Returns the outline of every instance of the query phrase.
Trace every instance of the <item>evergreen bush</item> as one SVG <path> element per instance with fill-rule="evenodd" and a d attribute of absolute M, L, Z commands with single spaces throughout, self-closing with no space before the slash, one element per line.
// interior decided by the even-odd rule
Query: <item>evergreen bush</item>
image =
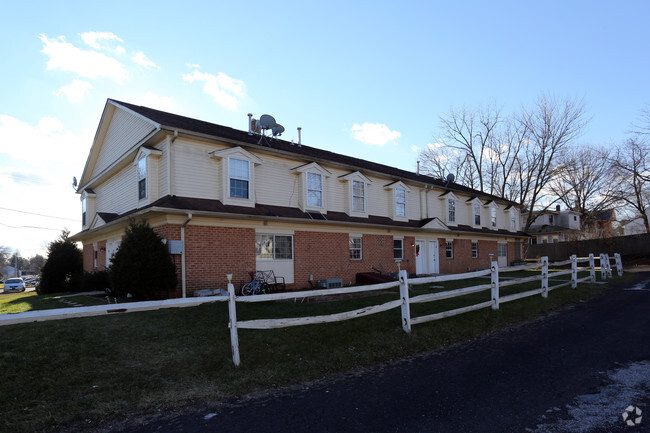
<path fill-rule="evenodd" d="M 78 283 L 78 277 L 83 273 L 83 258 L 82 251 L 69 238 L 69 230 L 64 230 L 59 238 L 49 244 L 47 258 L 41 270 L 39 286 L 37 288 L 37 293 L 42 294 L 71 291 L 78 291 L 80 286 Z"/>

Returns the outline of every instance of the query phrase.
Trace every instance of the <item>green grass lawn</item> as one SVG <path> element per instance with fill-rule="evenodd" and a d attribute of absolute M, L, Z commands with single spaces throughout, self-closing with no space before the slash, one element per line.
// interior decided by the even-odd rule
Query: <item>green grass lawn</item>
<path fill-rule="evenodd" d="M 0 294 L 0 314 L 17 313 L 36 310 L 43 310 L 61 308 L 68 308 L 72 305 L 60 301 L 62 300 L 86 306 L 105 304 L 108 302 L 95 298 L 82 295 L 72 296 L 68 293 L 63 293 L 44 295 L 39 295 L 35 292 L 21 292 L 15 293 Z"/>
<path fill-rule="evenodd" d="M 205 404 L 229 397 L 321 378 L 330 374 L 360 368 L 406 357 L 505 327 L 566 304 L 593 296 L 605 290 L 605 285 L 579 284 L 578 289 L 562 288 L 550 292 L 547 299 L 536 296 L 501 305 L 498 311 L 487 309 L 415 326 L 409 336 L 401 329 L 400 308 L 344 322 L 268 330 L 239 329 L 241 368 L 235 368 L 232 363 L 226 303 L 206 304 L 198 307 L 4 326 L 0 343 L 0 370 L 4 373 L 0 385 L 0 431 L 25 432 L 46 430 L 82 422 L 89 425 L 121 419 L 126 413 L 151 413 L 157 410 L 192 403 Z M 397 299 L 398 291 L 337 302 L 286 302 L 237 304 L 238 320 L 306 316 L 347 311 Z M 464 297 L 410 306 L 413 317 L 489 300 L 491 294 L 489 290 Z M 413 287 L 410 296 L 488 283 L 488 278 Z M 48 308 L 57 299 L 32 295 L 21 301 L 7 301 L 0 306 L 5 311 L 5 304 L 20 305 L 24 302 L 33 308 Z M 508 287 L 507 292 L 529 290 L 540 286 L 538 281 L 518 288 Z M 444 286 L 444 289 L 430 289 L 431 285 Z"/>

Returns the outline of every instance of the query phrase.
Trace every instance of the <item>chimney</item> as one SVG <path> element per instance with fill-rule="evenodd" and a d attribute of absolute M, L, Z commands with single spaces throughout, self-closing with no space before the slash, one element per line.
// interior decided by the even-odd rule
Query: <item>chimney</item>
<path fill-rule="evenodd" d="M 417 161 L 416 175 L 419 175 L 420 173 L 420 161 Z"/>
<path fill-rule="evenodd" d="M 297 128 L 298 134 L 298 145 L 300 148 L 301 144 L 301 129 L 303 128 L 299 127 Z"/>
<path fill-rule="evenodd" d="M 253 114 L 252 113 L 248 113 L 248 135 L 252 135 L 252 118 Z"/>

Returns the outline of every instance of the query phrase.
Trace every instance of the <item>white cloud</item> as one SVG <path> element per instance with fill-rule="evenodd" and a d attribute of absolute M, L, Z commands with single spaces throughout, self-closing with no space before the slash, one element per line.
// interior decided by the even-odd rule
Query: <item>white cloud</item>
<path fill-rule="evenodd" d="M 101 49 L 105 49 L 108 47 L 105 45 L 100 45 L 99 41 L 114 41 L 123 42 L 123 40 L 116 35 L 111 32 L 86 32 L 81 34 L 82 39 L 85 44 L 97 50 Z M 120 47 L 116 48 L 119 50 Z"/>
<path fill-rule="evenodd" d="M 75 73 L 82 77 L 95 79 L 104 78 L 109 78 L 120 84 L 127 78 L 127 71 L 124 65 L 116 59 L 95 51 L 81 49 L 66 41 L 64 35 L 57 38 L 49 38 L 42 33 L 39 37 L 44 44 L 42 52 L 48 56 L 47 66 L 47 70 L 53 70 L 58 69 L 69 72 Z"/>
<path fill-rule="evenodd" d="M 436 150 L 444 146 L 442 143 L 437 142 L 435 143 L 428 143 L 427 145 L 428 149 L 432 150 Z"/>
<path fill-rule="evenodd" d="M 81 103 L 85 97 L 94 87 L 89 82 L 76 79 L 72 79 L 74 80 L 68 85 L 63 86 L 56 91 L 52 92 L 57 96 L 62 97 L 66 97 L 69 102 L 73 104 Z"/>
<path fill-rule="evenodd" d="M 399 131 L 391 130 L 384 124 L 375 124 L 366 122 L 361 125 L 355 123 L 352 127 L 352 132 L 353 138 L 366 144 L 382 146 L 391 141 L 395 141 L 402 135 Z"/>
<path fill-rule="evenodd" d="M 199 64 L 191 63 L 186 63 L 186 65 L 188 68 L 195 69 L 199 69 L 200 67 L 200 65 Z"/>
<path fill-rule="evenodd" d="M 184 81 L 191 83 L 196 81 L 205 83 L 202 90 L 207 94 L 213 97 L 214 101 L 223 107 L 232 110 L 238 109 L 239 100 L 244 97 L 244 81 L 233 78 L 221 72 L 216 75 L 195 70 L 190 74 L 183 74 L 182 77 Z"/>
<path fill-rule="evenodd" d="M 421 149 L 421 148 L 415 145 L 412 145 L 411 147 L 411 151 L 416 153 L 420 151 Z"/>
<path fill-rule="evenodd" d="M 176 101 L 169 97 L 164 96 L 160 96 L 150 91 L 145 94 L 141 99 L 140 97 L 141 105 L 157 109 L 159 110 L 172 112 L 176 110 L 177 106 Z"/>
<path fill-rule="evenodd" d="M 58 236 L 61 229 L 67 227 L 74 233 L 80 230 L 80 202 L 71 185 L 72 176 L 80 176 L 95 132 L 91 129 L 78 134 L 68 130 L 60 120 L 52 117 L 43 117 L 36 126 L 7 115 L 0 115 L 0 161 L 0 196 L 6 208 L 73 219 L 77 222 L 0 210 L 0 237 L 2 244 L 20 250 L 21 254 L 26 257 L 38 253 L 43 254 L 43 247 Z M 41 227 L 36 229 L 29 227 Z"/>
<path fill-rule="evenodd" d="M 144 67 L 148 67 L 159 68 L 157 64 L 149 59 L 142 51 L 138 51 L 132 59 L 134 62 L 140 66 Z"/>

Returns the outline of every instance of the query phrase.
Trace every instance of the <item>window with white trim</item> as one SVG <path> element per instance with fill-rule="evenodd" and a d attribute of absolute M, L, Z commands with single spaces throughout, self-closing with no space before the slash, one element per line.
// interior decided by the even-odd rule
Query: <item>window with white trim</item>
<path fill-rule="evenodd" d="M 82 226 L 84 226 L 86 225 L 87 215 L 87 198 L 84 197 L 82 200 Z"/>
<path fill-rule="evenodd" d="M 289 260 L 293 259 L 293 249 L 292 245 L 293 241 L 293 236 L 289 235 L 261 234 L 257 234 L 255 242 L 256 256 L 256 260 Z"/>
<path fill-rule="evenodd" d="M 492 206 L 491 209 L 491 228 L 493 229 L 497 229 L 497 210 L 496 206 Z"/>
<path fill-rule="evenodd" d="M 395 188 L 395 216 L 402 217 L 406 216 L 406 191 L 401 188 Z"/>
<path fill-rule="evenodd" d="M 362 237 L 350 237 L 349 240 L 350 260 L 362 260 Z"/>
<path fill-rule="evenodd" d="M 498 256 L 501 257 L 507 257 L 507 243 L 498 243 Z"/>
<path fill-rule="evenodd" d="M 474 224 L 476 226 L 480 226 L 481 224 L 481 205 L 478 203 L 473 204 Z"/>
<path fill-rule="evenodd" d="M 228 158 L 229 164 L 229 197 L 234 198 L 249 199 L 250 195 L 249 193 L 250 187 L 250 168 L 249 161 L 231 157 Z"/>
<path fill-rule="evenodd" d="M 517 231 L 517 221 L 516 212 L 513 210 L 511 210 L 510 213 L 510 225 L 511 231 Z"/>
<path fill-rule="evenodd" d="M 138 178 L 138 196 L 139 200 L 146 198 L 147 194 L 147 157 L 143 157 L 138 160 L 137 166 Z"/>
<path fill-rule="evenodd" d="M 307 172 L 307 203 L 309 207 L 323 207 L 323 178 L 321 174 L 311 172 Z"/>
<path fill-rule="evenodd" d="M 366 208 L 365 203 L 365 184 L 363 181 L 353 180 L 352 183 L 352 211 L 357 212 L 365 212 Z"/>
<path fill-rule="evenodd" d="M 456 222 L 456 205 L 455 207 L 456 202 L 454 198 L 449 198 L 448 201 L 448 222 Z"/>
<path fill-rule="evenodd" d="M 403 249 L 403 239 L 394 239 L 393 242 L 393 247 L 394 259 L 397 260 L 401 260 L 404 258 Z"/>
<path fill-rule="evenodd" d="M 474 258 L 478 258 L 478 241 L 472 241 L 471 257 Z"/>
<path fill-rule="evenodd" d="M 447 240 L 446 243 L 446 258 L 451 259 L 453 259 L 453 240 Z"/>

